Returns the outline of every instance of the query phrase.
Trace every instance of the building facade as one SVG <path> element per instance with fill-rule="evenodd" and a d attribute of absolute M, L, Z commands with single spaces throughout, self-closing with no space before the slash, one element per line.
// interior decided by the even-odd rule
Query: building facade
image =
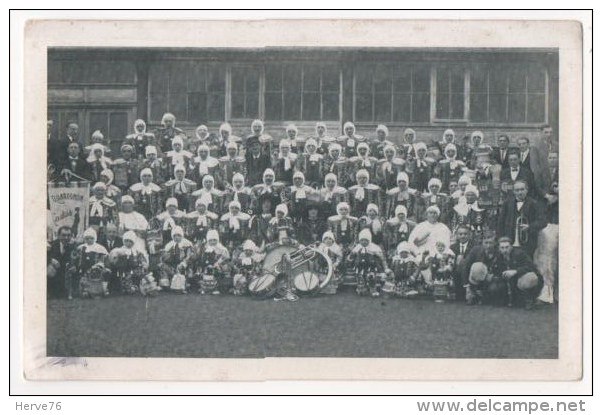
<path fill-rule="evenodd" d="M 359 134 L 372 136 L 378 123 L 388 125 L 391 140 L 398 140 L 405 128 L 414 128 L 420 141 L 438 140 L 446 128 L 453 128 L 458 139 L 476 129 L 484 131 L 486 141 L 493 141 L 498 134 L 507 133 L 513 142 L 521 135 L 531 136 L 539 134 L 541 126 L 548 125 L 558 132 L 558 51 L 546 49 L 363 49 L 340 48 L 192 49 L 103 49 L 53 48 L 48 51 L 48 119 L 54 121 L 54 134 L 63 134 L 69 121 L 79 123 L 82 140 L 87 144 L 93 131 L 100 130 L 115 151 L 125 136 L 133 131 L 134 119 L 145 119 L 150 129 L 160 125 L 162 114 L 169 111 L 177 117 L 177 126 L 192 134 L 197 125 L 206 124 L 214 132 L 224 120 L 231 124 L 235 135 L 248 136 L 253 118 L 265 120 L 267 133 L 279 139 L 285 135 L 285 125 L 296 123 L 301 135 L 312 134 L 317 121 L 325 121 L 331 135 L 339 135 L 345 121 L 354 121 Z"/>

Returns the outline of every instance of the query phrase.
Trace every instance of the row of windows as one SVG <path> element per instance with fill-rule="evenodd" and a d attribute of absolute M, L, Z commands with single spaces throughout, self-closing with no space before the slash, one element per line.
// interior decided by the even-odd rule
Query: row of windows
<path fill-rule="evenodd" d="M 455 121 L 491 123 L 535 124 L 547 122 L 547 102 L 548 80 L 545 67 L 533 64 L 497 65 L 395 64 L 360 63 L 355 65 L 353 72 L 353 119 L 358 122 L 423 123 L 442 121 Z M 341 119 L 342 74 L 340 66 L 332 64 L 304 63 L 269 63 L 263 64 L 208 63 L 189 60 L 166 60 L 152 63 L 149 72 L 149 87 L 148 108 L 151 122 L 158 122 L 164 112 L 172 112 L 182 121 L 193 123 L 239 119 L 261 118 L 271 121 L 315 120 L 336 121 Z M 136 83 L 135 64 L 127 61 L 52 61 L 48 69 L 49 84 L 76 84 L 80 83 L 113 84 Z"/>

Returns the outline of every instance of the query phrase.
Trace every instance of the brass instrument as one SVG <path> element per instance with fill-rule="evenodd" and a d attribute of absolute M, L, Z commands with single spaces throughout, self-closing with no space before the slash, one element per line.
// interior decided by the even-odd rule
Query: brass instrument
<path fill-rule="evenodd" d="M 316 250 L 318 245 L 319 244 L 315 243 L 303 248 L 283 255 L 282 260 L 279 264 L 276 265 L 275 269 L 278 273 L 282 272 L 286 272 L 298 268 L 302 265 L 314 259 L 316 255 Z"/>
<path fill-rule="evenodd" d="M 529 242 L 529 237 L 528 230 L 523 230 L 521 225 L 528 225 L 528 221 L 526 217 L 521 214 L 517 217 L 516 222 L 515 230 L 514 247 L 520 247 L 525 245 Z"/>

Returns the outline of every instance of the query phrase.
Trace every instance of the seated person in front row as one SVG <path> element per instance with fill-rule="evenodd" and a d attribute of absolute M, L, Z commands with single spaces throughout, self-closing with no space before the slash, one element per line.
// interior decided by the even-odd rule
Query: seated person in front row
<path fill-rule="evenodd" d="M 138 292 L 138 288 L 143 278 L 148 267 L 148 261 L 145 254 L 134 246 L 138 236 L 132 231 L 128 231 L 123 236 L 123 246 L 112 249 L 109 255 L 109 261 L 112 273 L 108 288 L 108 293 L 123 293 L 132 295 Z"/>
<path fill-rule="evenodd" d="M 185 291 L 185 287 L 178 285 L 176 288 L 172 283 L 175 275 L 181 275 L 185 273 L 186 269 L 186 262 L 185 260 L 189 254 L 193 246 L 191 242 L 184 238 L 184 232 L 182 228 L 176 225 L 171 231 L 171 241 L 167 243 L 163 251 L 161 258 L 160 268 L 161 274 L 160 284 L 162 288 L 169 288 L 181 291 Z"/>
<path fill-rule="evenodd" d="M 262 275 L 263 263 L 265 255 L 258 252 L 258 249 L 254 242 L 250 240 L 246 240 L 243 244 L 238 254 L 233 255 L 233 270 L 234 274 L 233 281 L 233 295 L 242 295 L 247 292 L 248 284 L 254 279 Z"/>
<path fill-rule="evenodd" d="M 71 300 L 77 293 L 83 297 L 100 297 L 108 294 L 107 288 L 110 275 L 110 271 L 106 268 L 105 264 L 108 254 L 107 250 L 101 245 L 97 243 L 97 235 L 93 228 L 88 228 L 83 235 L 84 243 L 80 244 L 77 248 L 73 250 L 69 268 L 66 272 L 66 282 L 68 298 Z"/>
<path fill-rule="evenodd" d="M 232 286 L 232 280 L 230 277 L 230 267 L 228 263 L 230 259 L 230 254 L 227 248 L 220 243 L 219 235 L 217 231 L 212 229 L 207 232 L 206 242 L 198 242 L 189 250 L 188 255 L 183 264 L 187 271 L 187 290 L 190 292 L 203 294 L 210 293 L 217 295 L 223 293 L 227 293 Z"/>
<path fill-rule="evenodd" d="M 369 293 L 371 296 L 376 297 L 380 295 L 381 288 L 387 274 L 390 274 L 382 249 L 372 241 L 372 235 L 368 229 L 364 229 L 359 234 L 358 238 L 359 242 L 351 251 L 348 260 L 356 276 L 357 284 L 356 291 L 358 295 L 364 295 Z"/>

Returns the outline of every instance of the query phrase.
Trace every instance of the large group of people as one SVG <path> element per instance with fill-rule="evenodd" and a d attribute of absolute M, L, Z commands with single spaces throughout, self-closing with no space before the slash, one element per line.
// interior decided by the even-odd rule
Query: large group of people
<path fill-rule="evenodd" d="M 248 137 L 233 136 L 231 125 L 223 123 L 215 134 L 202 124 L 191 137 L 176 126 L 176 118 L 168 112 L 155 132 L 148 132 L 144 120 L 135 120 L 133 133 L 126 136 L 118 154 L 113 154 L 101 131 L 93 132 L 88 147 L 81 144 L 78 125 L 71 122 L 58 138 L 48 133 L 48 176 L 53 182 L 90 181 L 88 228 L 78 239 L 72 227 L 51 230 L 48 246 L 48 294 L 55 297 L 155 294 L 160 291 L 244 295 L 252 281 L 262 276 L 265 248 L 277 244 L 315 247 L 332 259 L 334 274 L 324 291 L 331 294 L 350 284 L 360 294 L 406 297 L 429 296 L 438 301 L 464 301 L 471 305 L 484 302 L 531 307 L 537 302 L 554 303 L 557 274 L 558 219 L 558 152 L 551 128 L 545 127 L 535 143 L 521 135 L 512 146 L 509 135 L 499 135 L 494 146 L 487 143 L 479 130 L 458 139 L 450 128 L 444 131 L 440 140 L 424 143 L 410 127 L 399 137 L 390 137 L 387 126 L 379 124 L 373 137 L 358 135 L 353 122 L 344 123 L 342 136 L 330 136 L 325 123 L 316 123 L 315 134 L 303 138 L 294 124 L 288 125 L 280 138 L 266 134 L 262 120 L 254 120 Z"/>

